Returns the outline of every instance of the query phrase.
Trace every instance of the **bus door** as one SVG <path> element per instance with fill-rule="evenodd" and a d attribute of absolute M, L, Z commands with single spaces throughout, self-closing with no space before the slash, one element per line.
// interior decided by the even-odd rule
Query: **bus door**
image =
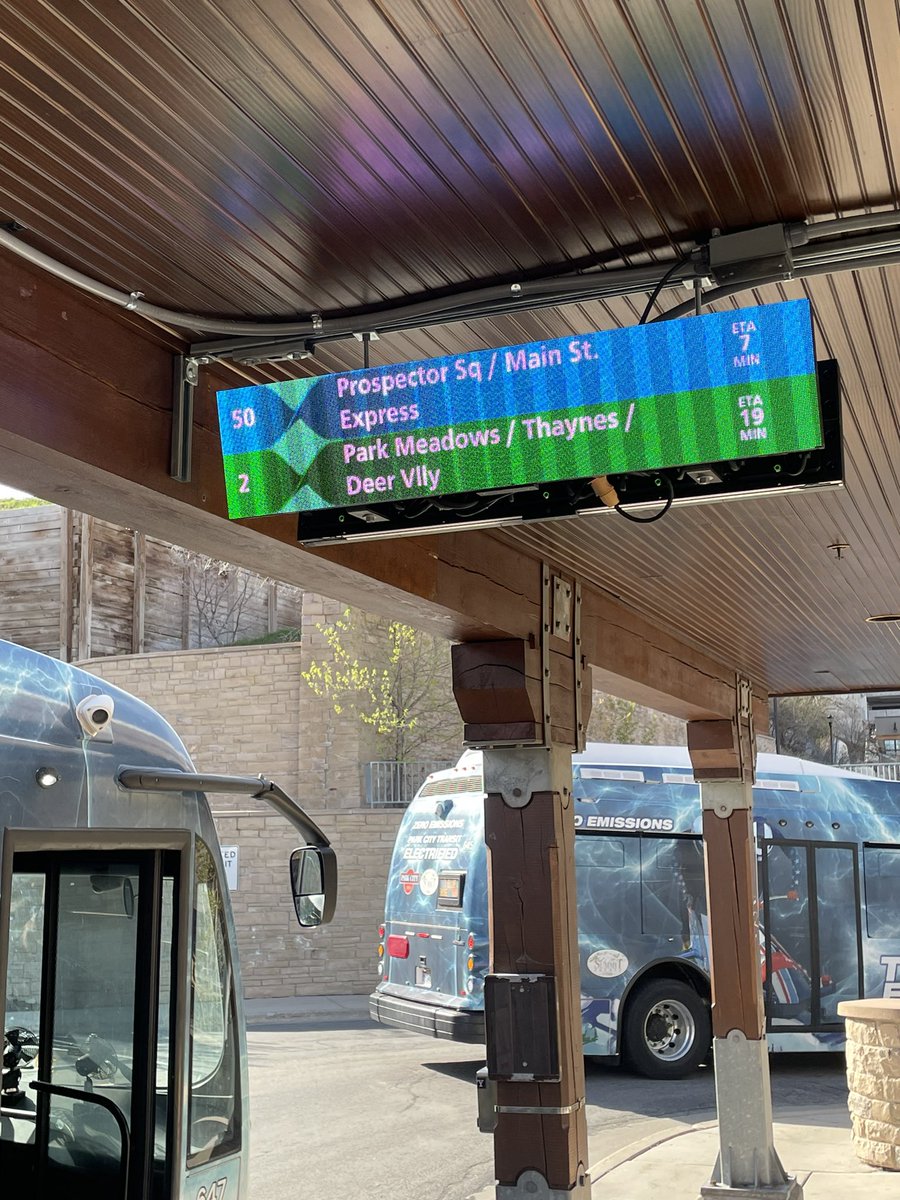
<path fill-rule="evenodd" d="M 762 902 L 761 952 L 768 1031 L 837 1031 L 843 1026 L 836 1012 L 840 1001 L 859 998 L 863 994 L 858 847 L 850 843 L 765 840 L 760 841 L 760 894 Z"/>
<path fill-rule="evenodd" d="M 76 1200 L 168 1200 L 174 1194 L 173 1168 L 180 1155 L 184 1036 L 177 1036 L 176 1023 L 183 1005 L 190 917 L 184 910 L 190 879 L 190 835 L 179 831 L 83 831 L 64 833 L 7 830 L 4 839 L 0 941 L 0 996 L 5 997 L 2 1102 L 0 1106 L 0 1178 L 9 1197 L 62 1196 Z"/>

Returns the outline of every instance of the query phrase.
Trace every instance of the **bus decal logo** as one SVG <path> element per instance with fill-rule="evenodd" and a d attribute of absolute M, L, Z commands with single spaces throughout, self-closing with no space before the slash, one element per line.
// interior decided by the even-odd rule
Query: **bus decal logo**
<path fill-rule="evenodd" d="M 419 887 L 424 896 L 431 896 L 437 891 L 439 879 L 437 871 L 432 868 L 427 868 L 421 875 L 419 882 Z"/>
<path fill-rule="evenodd" d="M 628 957 L 620 951 L 612 949 L 604 949 L 593 952 L 587 959 L 587 969 L 594 975 L 601 978 L 614 978 L 624 974 L 628 968 L 629 962 Z"/>
<path fill-rule="evenodd" d="M 880 962 L 885 968 L 885 978 L 883 994 L 884 999 L 900 999 L 900 955 L 881 955 Z"/>
<path fill-rule="evenodd" d="M 411 895 L 419 879 L 418 872 L 411 870 L 404 870 L 400 876 L 400 883 L 405 894 Z"/>
<path fill-rule="evenodd" d="M 673 818 L 592 814 L 587 816 L 576 814 L 575 819 L 575 828 L 586 828 L 612 830 L 654 832 L 670 832 L 675 830 L 675 822 Z"/>

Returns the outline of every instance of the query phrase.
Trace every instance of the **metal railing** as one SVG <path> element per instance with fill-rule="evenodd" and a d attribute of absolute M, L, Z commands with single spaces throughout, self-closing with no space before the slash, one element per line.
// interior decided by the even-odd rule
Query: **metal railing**
<path fill-rule="evenodd" d="M 841 768 L 871 777 L 900 783 L 900 762 L 872 762 L 859 764 L 841 764 Z"/>
<path fill-rule="evenodd" d="M 374 808 L 403 807 L 408 805 L 428 775 L 434 771 L 446 769 L 454 765 L 450 760 L 416 760 L 407 762 L 389 761 L 375 761 L 364 764 L 365 806 Z"/>

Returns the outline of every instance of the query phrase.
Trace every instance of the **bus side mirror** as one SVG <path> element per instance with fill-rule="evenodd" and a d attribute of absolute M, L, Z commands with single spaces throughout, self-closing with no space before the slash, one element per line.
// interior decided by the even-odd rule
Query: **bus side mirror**
<path fill-rule="evenodd" d="M 291 885 L 297 919 L 302 927 L 313 927 L 330 922 L 334 916 L 337 894 L 337 860 L 333 849 L 329 847 L 305 847 L 296 849 L 291 853 L 290 863 Z"/>

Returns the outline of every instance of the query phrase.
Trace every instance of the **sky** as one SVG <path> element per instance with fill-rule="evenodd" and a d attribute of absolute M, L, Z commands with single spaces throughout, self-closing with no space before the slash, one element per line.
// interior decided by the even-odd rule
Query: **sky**
<path fill-rule="evenodd" d="M 0 499 L 14 498 L 15 499 L 28 497 L 28 493 L 22 492 L 0 483 Z"/>

